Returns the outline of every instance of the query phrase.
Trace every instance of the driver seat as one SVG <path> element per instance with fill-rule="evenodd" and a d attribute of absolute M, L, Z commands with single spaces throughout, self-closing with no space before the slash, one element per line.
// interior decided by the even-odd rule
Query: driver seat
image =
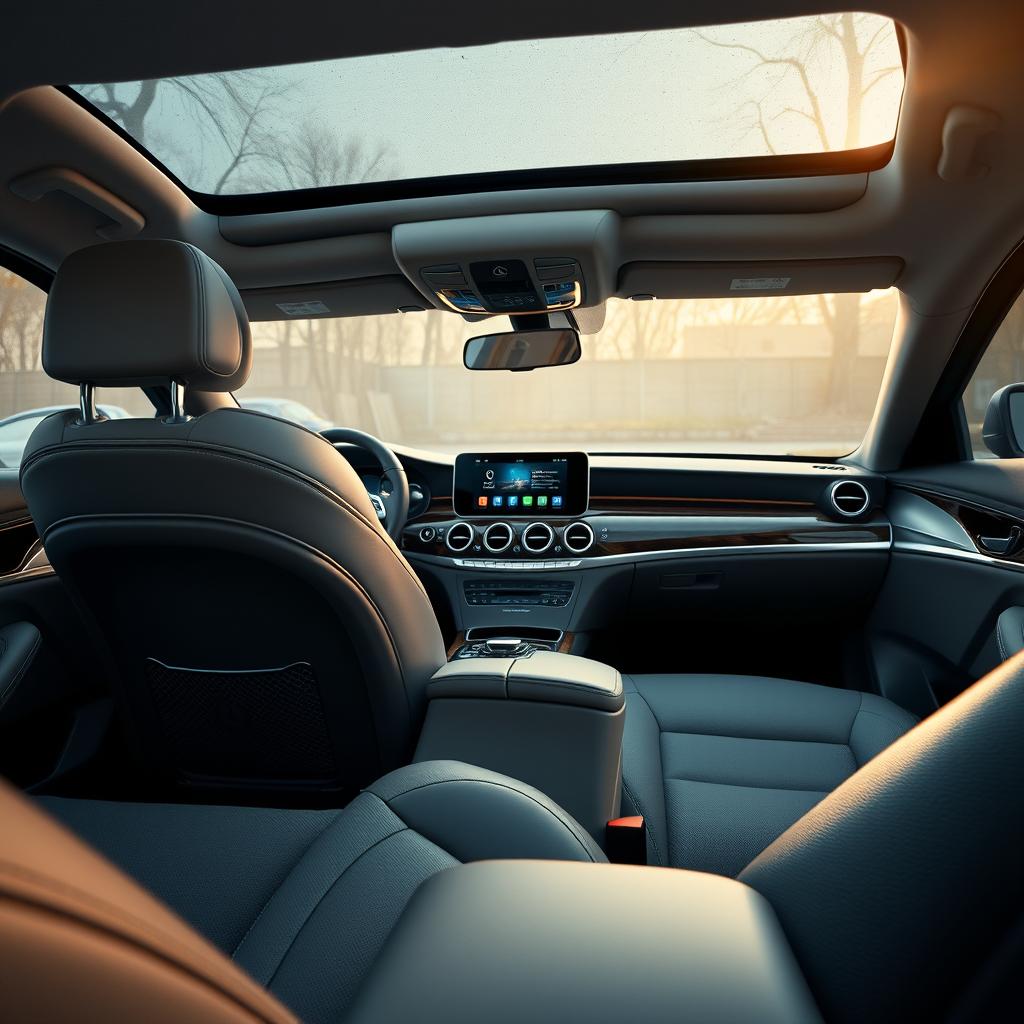
<path fill-rule="evenodd" d="M 29 440 L 20 470 L 21 487 L 51 563 L 84 614 L 103 655 L 131 745 L 141 764 L 169 785 L 225 790 L 322 790 L 348 798 L 383 773 L 409 761 L 424 711 L 426 682 L 446 660 L 443 640 L 424 587 L 380 524 L 359 476 L 327 440 L 291 422 L 230 406 L 187 419 L 182 413 L 185 389 L 230 393 L 246 383 L 252 360 L 251 336 L 241 297 L 224 271 L 197 248 L 175 240 L 137 240 L 95 245 L 69 255 L 56 275 L 47 303 L 42 360 L 49 377 L 81 386 L 82 410 L 56 413 L 41 422 Z M 174 412 L 164 418 L 101 420 L 94 414 L 94 387 L 168 387 Z"/>

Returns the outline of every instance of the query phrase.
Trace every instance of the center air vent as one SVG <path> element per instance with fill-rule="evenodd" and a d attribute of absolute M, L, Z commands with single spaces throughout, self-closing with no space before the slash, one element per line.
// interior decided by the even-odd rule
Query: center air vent
<path fill-rule="evenodd" d="M 521 542 L 524 549 L 533 554 L 538 554 L 544 552 L 551 546 L 554 536 L 552 528 L 548 524 L 539 522 L 528 525 L 523 532 Z"/>
<path fill-rule="evenodd" d="M 490 553 L 499 553 L 505 550 L 512 544 L 514 537 L 512 529 L 506 522 L 496 522 L 489 525 L 483 533 L 483 544 Z"/>
<path fill-rule="evenodd" d="M 463 552 L 472 544 L 475 537 L 475 530 L 469 523 L 459 522 L 449 528 L 445 540 L 448 548 L 454 552 Z"/>
<path fill-rule="evenodd" d="M 867 511 L 870 505 L 870 495 L 864 484 L 854 480 L 844 480 L 833 483 L 828 492 L 829 501 L 833 509 L 839 514 L 845 517 L 856 517 Z"/>
<path fill-rule="evenodd" d="M 595 536 L 591 527 L 586 522 L 578 522 L 569 525 L 563 532 L 563 543 L 566 548 L 576 554 L 581 554 L 590 548 L 594 542 Z"/>

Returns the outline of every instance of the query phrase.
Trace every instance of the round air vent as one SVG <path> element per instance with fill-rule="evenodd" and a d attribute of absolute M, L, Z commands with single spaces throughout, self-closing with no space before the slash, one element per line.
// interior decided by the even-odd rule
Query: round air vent
<path fill-rule="evenodd" d="M 499 553 L 507 549 L 513 543 L 514 535 L 512 528 L 505 522 L 496 522 L 488 525 L 483 534 L 483 545 L 490 553 Z"/>
<path fill-rule="evenodd" d="M 552 544 L 554 537 L 554 532 L 548 524 L 539 522 L 528 525 L 523 532 L 521 540 L 522 547 L 527 551 L 533 554 L 538 554 L 547 550 Z"/>
<path fill-rule="evenodd" d="M 467 522 L 458 522 L 449 528 L 445 540 L 447 547 L 454 552 L 461 552 L 469 548 L 475 538 L 475 528 Z"/>
<path fill-rule="evenodd" d="M 858 516 L 866 512 L 870 505 L 870 495 L 864 484 L 855 480 L 842 480 L 832 484 L 828 492 L 829 501 L 834 510 L 839 514 L 845 517 L 853 517 Z"/>
<path fill-rule="evenodd" d="M 574 553 L 581 554 L 590 548 L 594 542 L 595 536 L 591 527 L 586 522 L 577 522 L 569 525 L 564 531 L 562 540 L 565 547 Z"/>

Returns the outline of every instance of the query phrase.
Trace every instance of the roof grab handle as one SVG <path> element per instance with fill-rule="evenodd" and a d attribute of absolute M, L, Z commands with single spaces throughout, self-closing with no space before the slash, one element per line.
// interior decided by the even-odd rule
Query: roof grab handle
<path fill-rule="evenodd" d="M 947 114 L 942 128 L 942 149 L 937 167 L 938 177 L 949 183 L 960 183 L 985 177 L 991 168 L 982 158 L 983 142 L 997 130 L 1001 122 L 1000 116 L 991 111 L 964 104 L 952 107 Z"/>
<path fill-rule="evenodd" d="M 9 183 L 9 188 L 15 195 L 30 201 L 36 201 L 54 192 L 62 192 L 102 215 L 107 221 L 95 229 L 98 236 L 108 240 L 122 240 L 138 234 L 145 226 L 145 218 L 140 212 L 110 191 L 79 172 L 63 167 L 49 167 L 30 172 L 16 178 Z"/>

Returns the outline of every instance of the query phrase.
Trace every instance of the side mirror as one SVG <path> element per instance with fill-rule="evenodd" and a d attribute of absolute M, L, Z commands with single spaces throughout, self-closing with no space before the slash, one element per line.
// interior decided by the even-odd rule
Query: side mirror
<path fill-rule="evenodd" d="M 571 329 L 541 329 L 532 331 L 516 331 L 475 337 L 466 342 L 464 350 L 464 366 L 471 370 L 507 370 L 515 372 L 527 371 L 543 367 L 567 365 L 577 362 L 582 355 L 578 332 Z"/>
<path fill-rule="evenodd" d="M 999 458 L 1024 458 L 1024 383 L 1014 383 L 999 389 L 992 397 L 986 410 L 982 432 L 984 442 L 991 452 Z"/>

